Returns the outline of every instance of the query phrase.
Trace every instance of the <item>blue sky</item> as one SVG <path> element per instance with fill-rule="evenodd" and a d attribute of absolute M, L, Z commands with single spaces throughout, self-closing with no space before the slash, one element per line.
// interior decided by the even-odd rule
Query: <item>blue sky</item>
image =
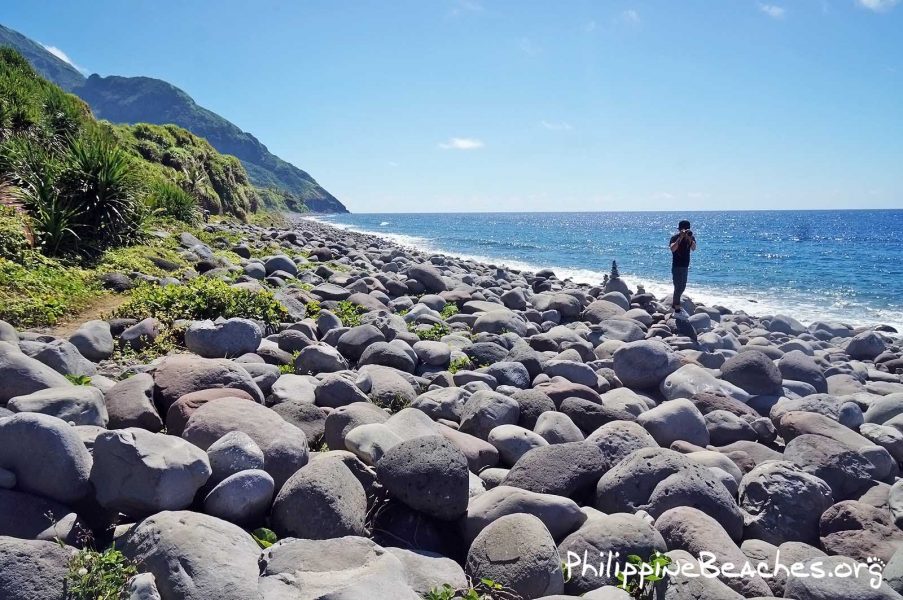
<path fill-rule="evenodd" d="M 3 3 L 0 22 L 61 51 L 90 73 L 159 76 L 186 90 L 199 102 L 256 135 L 275 153 L 305 169 L 355 212 L 836 208 L 903 208 L 903 3 L 898 0 L 703 0 L 527 2 L 478 0 L 336 1 L 68 0 Z"/>

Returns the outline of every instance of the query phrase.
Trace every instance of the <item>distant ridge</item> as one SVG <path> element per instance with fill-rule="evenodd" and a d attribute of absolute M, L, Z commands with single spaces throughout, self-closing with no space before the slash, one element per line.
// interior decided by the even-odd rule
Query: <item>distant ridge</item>
<path fill-rule="evenodd" d="M 263 195 L 273 205 L 292 208 L 298 199 L 311 211 L 329 213 L 348 212 L 347 208 L 306 172 L 273 154 L 254 136 L 212 111 L 198 105 L 189 94 L 165 81 L 147 77 L 91 76 L 86 78 L 76 69 L 24 35 L 0 25 L 0 46 L 11 46 L 22 54 L 41 75 L 87 101 L 96 117 L 115 123 L 175 124 L 208 141 L 219 152 L 237 157 L 243 164 L 254 186 L 276 193 Z"/>

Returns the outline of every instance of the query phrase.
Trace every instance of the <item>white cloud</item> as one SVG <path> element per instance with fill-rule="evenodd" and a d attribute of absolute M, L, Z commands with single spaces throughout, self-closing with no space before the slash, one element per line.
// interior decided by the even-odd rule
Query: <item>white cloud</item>
<path fill-rule="evenodd" d="M 861 6 L 869 10 L 876 12 L 884 12 L 888 11 L 898 4 L 900 0 L 857 0 L 857 3 Z"/>
<path fill-rule="evenodd" d="M 88 70 L 78 65 L 61 49 L 51 45 L 41 44 L 47 51 L 76 69 L 83 74 L 89 74 Z"/>
<path fill-rule="evenodd" d="M 641 18 L 639 14 L 636 10 L 631 9 L 625 10 L 620 14 L 620 19 L 622 22 L 635 24 L 640 22 Z"/>
<path fill-rule="evenodd" d="M 458 138 L 454 137 L 445 142 L 437 144 L 439 148 L 447 150 L 475 150 L 484 147 L 484 143 L 480 139 L 466 138 Z"/>
<path fill-rule="evenodd" d="M 470 13 L 479 13 L 485 11 L 483 6 L 478 0 L 456 0 L 456 1 L 448 14 L 454 17 Z"/>
<path fill-rule="evenodd" d="M 548 130 L 555 131 L 568 131 L 573 129 L 572 125 L 568 123 L 563 121 L 559 122 L 551 122 L 543 120 L 541 122 L 541 126 Z"/>
<path fill-rule="evenodd" d="M 528 38 L 524 37 L 518 42 L 518 46 L 521 51 L 530 56 L 535 56 L 539 55 L 542 51 L 541 47 Z"/>
<path fill-rule="evenodd" d="M 759 9 L 765 14 L 774 19 L 783 19 L 786 13 L 786 9 L 782 7 L 776 5 L 770 4 L 759 4 Z"/>

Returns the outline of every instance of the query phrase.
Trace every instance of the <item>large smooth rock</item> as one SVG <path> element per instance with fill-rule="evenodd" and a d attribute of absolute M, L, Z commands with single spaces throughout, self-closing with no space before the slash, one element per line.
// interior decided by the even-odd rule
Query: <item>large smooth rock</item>
<path fill-rule="evenodd" d="M 265 459 L 263 452 L 249 435 L 241 431 L 234 431 L 224 435 L 207 448 L 207 453 L 212 473 L 207 483 L 208 488 L 214 486 L 228 477 L 242 471 L 264 469 Z"/>
<path fill-rule="evenodd" d="M 812 385 L 818 393 L 827 393 L 827 382 L 822 370 L 811 356 L 799 350 L 794 350 L 785 354 L 777 363 L 782 378 L 786 380 L 799 381 Z"/>
<path fill-rule="evenodd" d="M 570 578 L 565 585 L 566 592 L 571 595 L 578 596 L 607 585 L 618 585 L 615 575 L 615 564 L 623 567 L 629 555 L 636 554 L 646 559 L 656 551 L 663 552 L 668 549 L 660 533 L 648 521 L 632 514 L 610 514 L 591 517 L 576 531 L 565 538 L 558 546 L 561 559 L 565 565 L 570 565 Z M 604 566 L 610 555 L 612 559 L 610 571 L 606 572 Z M 599 568 L 601 562 L 604 568 Z"/>
<path fill-rule="evenodd" d="M 376 465 L 379 480 L 393 496 L 412 508 L 443 520 L 456 519 L 465 513 L 468 503 L 469 475 L 467 459 L 457 447 L 443 437 L 431 436 L 406 440 L 389 449 Z"/>
<path fill-rule="evenodd" d="M 608 471 L 599 479 L 596 491 L 595 508 L 607 513 L 645 511 L 656 518 L 668 509 L 680 506 L 692 506 L 716 519 L 734 540 L 741 539 L 743 528 L 743 518 L 740 510 L 731 494 L 711 470 L 695 462 L 689 457 L 664 448 L 643 448 L 632 453 Z"/>
<path fill-rule="evenodd" d="M 586 515 L 574 501 L 557 495 L 539 493 L 504 485 L 500 485 L 472 499 L 468 506 L 466 515 L 461 522 L 461 529 L 466 543 L 470 543 L 486 526 L 505 515 L 519 513 L 531 514 L 542 521 L 554 539 L 558 540 L 577 529 L 586 519 Z"/>
<path fill-rule="evenodd" d="M 821 545 L 828 553 L 844 555 L 865 562 L 871 557 L 875 557 L 887 563 L 893 555 L 903 544 L 903 532 L 895 524 L 891 512 L 885 508 L 874 507 L 863 502 L 849 500 L 835 504 L 823 512 L 820 522 Z"/>
<path fill-rule="evenodd" d="M 112 355 L 114 348 L 114 342 L 108 322 L 101 320 L 92 320 L 83 324 L 70 336 L 69 341 L 86 358 L 94 362 L 99 362 L 107 359 Z"/>
<path fill-rule="evenodd" d="M 491 430 L 501 425 L 518 423 L 520 407 L 515 399 L 487 389 L 473 393 L 466 401 L 461 416 L 460 431 L 473 435 L 482 439 L 487 439 Z"/>
<path fill-rule="evenodd" d="M 329 373 L 347 370 L 348 364 L 344 357 L 334 347 L 324 344 L 318 344 L 305 347 L 300 352 L 295 361 L 295 372 L 299 374 L 308 374 Z"/>
<path fill-rule="evenodd" d="M 82 355 L 74 345 L 64 339 L 56 339 L 45 344 L 31 356 L 37 360 L 45 364 L 63 375 L 90 376 L 96 374 L 96 365 Z"/>
<path fill-rule="evenodd" d="M 454 589 L 467 588 L 466 574 L 460 565 L 453 560 L 432 552 L 424 551 L 415 551 L 394 547 L 386 547 L 387 552 L 399 559 L 404 565 L 405 576 L 411 588 L 420 595 L 425 596 L 433 590 L 447 584 Z"/>
<path fill-rule="evenodd" d="M 26 412 L 46 414 L 76 425 L 90 425 L 105 427 L 109 419 L 103 393 L 98 389 L 92 386 L 69 386 L 65 387 L 44 389 L 27 395 L 14 397 L 7 404 L 7 408 L 14 412 Z"/>
<path fill-rule="evenodd" d="M 650 389 L 657 388 L 666 377 L 678 369 L 682 364 L 680 357 L 666 344 L 657 340 L 641 340 L 626 343 L 613 353 L 613 367 L 617 376 L 625 386 L 635 389 Z"/>
<path fill-rule="evenodd" d="M 369 345 L 376 342 L 385 341 L 385 335 L 376 327 L 370 324 L 366 324 L 353 327 L 340 336 L 337 343 L 337 348 L 341 354 L 351 362 L 357 362 L 364 351 Z"/>
<path fill-rule="evenodd" d="M 786 461 L 767 461 L 758 465 L 743 477 L 739 489 L 740 505 L 746 516 L 746 537 L 758 539 L 777 545 L 789 541 L 797 541 L 813 544 L 818 542 L 818 525 L 820 515 L 834 503 L 830 487 L 821 479 Z"/>
<path fill-rule="evenodd" d="M 416 354 L 412 357 L 407 351 L 396 343 L 390 342 L 374 342 L 367 347 L 363 352 L 358 361 L 360 365 L 379 365 L 396 369 L 404 372 L 413 373 L 417 365 Z"/>
<path fill-rule="evenodd" d="M 817 562 L 818 569 L 825 574 L 837 571 L 849 575 L 845 577 L 788 577 L 784 594 L 784 598 L 794 598 L 820 600 L 900 600 L 901 596 L 894 591 L 876 575 L 865 569 L 857 570 L 857 561 L 847 556 L 829 556 L 814 558 L 803 562 L 799 568 L 803 573 L 813 573 Z"/>
<path fill-rule="evenodd" d="M 189 393 L 181 397 L 169 407 L 166 413 L 166 430 L 171 435 L 181 435 L 188 421 L 197 409 L 210 402 L 224 398 L 236 398 L 254 402 L 252 396 L 245 391 L 233 388 L 212 388 Z"/>
<path fill-rule="evenodd" d="M 308 463 L 307 441 L 303 432 L 266 407 L 239 398 L 223 398 L 203 405 L 194 412 L 186 425 L 182 438 L 205 450 L 226 434 L 233 431 L 241 431 L 249 435 L 263 452 L 265 459 L 264 469 L 273 477 L 277 490 L 296 471 Z"/>
<path fill-rule="evenodd" d="M 314 461 L 296 472 L 285 484 L 276 496 L 271 517 L 275 531 L 282 537 L 295 537 L 309 539 L 325 539 L 353 535 L 365 535 L 364 521 L 367 509 L 367 499 L 363 486 L 347 467 L 339 460 L 326 458 Z"/>
<path fill-rule="evenodd" d="M 695 556 L 702 556 L 704 552 L 716 555 L 715 563 L 720 566 L 729 563 L 742 566 L 747 560 L 745 555 L 716 520 L 697 509 L 687 506 L 671 508 L 659 516 L 655 522 L 655 527 L 661 534 L 670 550 L 681 549 Z M 723 576 L 720 579 L 731 588 L 746 597 L 761 596 L 769 596 L 773 593 L 761 576 L 738 578 Z"/>
<path fill-rule="evenodd" d="M 608 467 L 601 450 L 595 445 L 587 442 L 571 442 L 538 447 L 525 453 L 511 469 L 502 484 L 535 492 L 578 498 L 588 493 Z"/>
<path fill-rule="evenodd" d="M 871 486 L 874 468 L 870 461 L 848 445 L 820 435 L 804 434 L 793 439 L 787 444 L 784 454 L 784 459 L 794 464 L 806 472 L 816 476 L 828 484 L 836 501 L 853 498 Z"/>
<path fill-rule="evenodd" d="M 527 333 L 527 326 L 525 321 L 521 316 L 506 309 L 494 310 L 481 314 L 476 320 L 472 328 L 474 333 L 490 333 L 501 334 L 509 332 L 515 333 L 520 337 L 524 337 Z"/>
<path fill-rule="evenodd" d="M 661 447 L 669 447 L 674 441 L 682 440 L 698 446 L 705 447 L 709 442 L 709 434 L 706 424 L 706 420 L 690 399 L 680 398 L 665 402 L 654 408 L 642 413 L 637 418 L 637 423 L 645 428 Z"/>
<path fill-rule="evenodd" d="M 845 350 L 850 357 L 856 360 L 873 360 L 886 349 L 886 343 L 880 333 L 872 331 L 868 331 L 856 335 L 845 344 Z"/>
<path fill-rule="evenodd" d="M 389 419 L 389 413 L 374 404 L 367 402 L 360 402 L 340 407 L 334 410 L 326 416 L 324 438 L 330 450 L 346 450 L 346 438 L 349 432 L 360 425 L 371 423 L 383 423 Z"/>
<path fill-rule="evenodd" d="M 92 462 L 91 456 L 74 429 L 56 417 L 33 413 L 22 413 L 0 420 L 0 467 L 15 474 L 17 489 L 64 503 L 77 502 L 92 492 L 89 480 Z"/>
<path fill-rule="evenodd" d="M 9 489 L 0 489 L 0 536 L 7 536 L 25 539 L 36 539 L 48 541 L 61 540 L 65 543 L 75 545 L 86 526 L 71 508 L 63 504 L 34 495 Z"/>
<path fill-rule="evenodd" d="M 7 600 L 65 600 L 69 597 L 66 591 L 68 568 L 72 549 L 51 541 L 27 540 L 0 536 L 0 598 Z"/>
<path fill-rule="evenodd" d="M 427 292 L 434 293 L 438 293 L 446 290 L 447 286 L 438 269 L 430 263 L 423 263 L 410 266 L 407 272 L 407 275 L 422 285 Z"/>
<path fill-rule="evenodd" d="M 188 354 L 178 354 L 164 357 L 154 371 L 155 395 L 161 406 L 161 410 L 166 410 L 181 397 L 189 393 L 214 388 L 235 388 L 245 391 L 257 402 L 262 404 L 264 400 L 263 394 L 249 373 L 239 364 L 226 359 L 207 359 Z"/>
<path fill-rule="evenodd" d="M 262 332 L 257 323 L 248 319 L 238 318 L 196 321 L 189 326 L 185 333 L 185 343 L 187 348 L 194 353 L 206 358 L 225 358 L 241 356 L 242 354 L 255 352 L 260 344 L 262 337 Z"/>
<path fill-rule="evenodd" d="M 456 422 L 460 420 L 466 401 L 471 394 L 462 388 L 456 387 L 448 387 L 429 390 L 415 398 L 411 406 L 425 413 L 433 419 L 444 419 Z"/>
<path fill-rule="evenodd" d="M 782 391 L 782 379 L 780 370 L 768 356 L 762 352 L 757 350 L 742 351 L 730 358 L 721 366 L 721 378 L 742 389 L 752 395 L 780 395 Z"/>
<path fill-rule="evenodd" d="M 5 342 L 0 342 L 0 380 L 3 384 L 0 388 L 0 404 L 4 404 L 13 397 L 26 395 L 49 388 L 58 387 L 71 387 L 72 385 L 64 376 L 45 364 L 22 353 L 17 347 Z"/>
<path fill-rule="evenodd" d="M 687 364 L 667 376 L 660 385 L 660 390 L 667 400 L 671 400 L 679 398 L 691 398 L 695 395 L 706 392 L 727 396 L 744 403 L 749 400 L 750 394 L 729 382 L 716 378 L 711 372 L 697 365 Z"/>
<path fill-rule="evenodd" d="M 162 600 L 245 600 L 258 598 L 258 560 L 260 549 L 250 535 L 237 526 L 215 517 L 188 511 L 164 511 L 147 518 L 137 524 L 130 530 L 120 548 L 124 554 L 141 565 L 142 571 L 153 573 Z"/>
<path fill-rule="evenodd" d="M 109 428 L 116 429 L 131 427 L 138 427 L 153 432 L 160 431 L 163 427 L 163 423 L 153 402 L 154 382 L 153 378 L 148 373 L 139 373 L 127 379 L 117 382 L 105 395 L 105 401 L 109 419 Z"/>
<path fill-rule="evenodd" d="M 420 596 L 411 588 L 404 562 L 396 556 L 369 539 L 353 536 L 324 540 L 289 539 L 280 541 L 264 551 L 261 560 L 260 590 L 266 600 L 306 600 L 391 598 L 401 600 L 420 600 Z"/>
<path fill-rule="evenodd" d="M 470 547 L 465 565 L 465 572 L 476 580 L 485 579 L 501 582 L 523 598 L 531 599 L 563 592 L 564 582 L 560 557 L 554 541 L 542 521 L 530 514 L 512 514 L 503 516 L 491 523 L 477 535 Z"/>
<path fill-rule="evenodd" d="M 213 516 L 238 524 L 254 524 L 262 521 L 270 506 L 274 492 L 274 482 L 271 476 L 263 470 L 254 469 L 241 471 L 231 475 L 220 482 L 208 493 L 204 500 L 204 512 Z"/>
<path fill-rule="evenodd" d="M 549 445 L 547 441 L 538 434 L 519 426 L 508 424 L 496 427 L 489 432 L 488 441 L 499 450 L 499 455 L 503 464 L 514 465 L 523 454 L 536 447 Z"/>
<path fill-rule="evenodd" d="M 153 433 L 136 427 L 102 433 L 95 440 L 93 450 L 94 461 L 90 478 L 95 489 L 98 502 L 104 507 L 133 516 L 142 516 L 165 510 L 180 510 L 189 506 L 198 490 L 205 484 L 211 473 L 208 457 L 203 450 L 178 437 Z"/>

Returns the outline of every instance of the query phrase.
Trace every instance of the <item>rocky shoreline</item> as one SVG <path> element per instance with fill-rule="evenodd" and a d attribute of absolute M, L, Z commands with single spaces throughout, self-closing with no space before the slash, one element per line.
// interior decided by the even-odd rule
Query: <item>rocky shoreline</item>
<path fill-rule="evenodd" d="M 802 324 L 785 315 L 752 316 L 683 299 L 689 323 L 668 318 L 665 301 L 614 278 L 597 287 L 560 280 L 549 270 L 532 273 L 404 248 L 382 239 L 302 218 L 283 230 L 224 222 L 206 226 L 222 240 L 209 246 L 187 233 L 180 236 L 182 255 L 194 265 L 192 272 L 159 280 L 141 273 L 109 273 L 107 284 L 125 290 L 140 281 L 181 287 L 194 277 L 223 279 L 240 290 L 272 292 L 288 317 L 276 325 L 239 317 L 178 322 L 180 349 L 148 356 L 164 326 L 153 315 L 90 321 L 66 340 L 0 325 L 0 599 L 67 599 L 82 570 L 72 568 L 79 547 L 116 548 L 138 569 L 123 597 L 144 600 L 555 598 L 626 599 L 613 572 L 563 566 L 578 555 L 597 567 L 611 551 L 622 566 L 630 554 L 647 560 L 660 551 L 675 563 L 696 564 L 700 553 L 713 552 L 718 563 L 850 565 L 880 559 L 885 582 L 872 587 L 869 569 L 854 577 L 671 577 L 658 584 L 658 597 L 670 600 L 762 598 L 889 599 L 903 593 L 903 348 L 889 327 L 853 328 L 837 323 Z M 260 527 L 273 531 L 278 541 L 261 539 Z"/>

